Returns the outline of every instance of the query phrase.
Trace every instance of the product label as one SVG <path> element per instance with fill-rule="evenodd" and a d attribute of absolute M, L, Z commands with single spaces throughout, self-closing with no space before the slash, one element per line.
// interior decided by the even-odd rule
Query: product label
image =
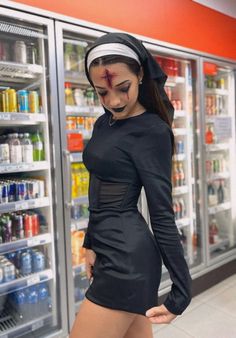
<path fill-rule="evenodd" d="M 34 149 L 39 150 L 43 150 L 43 143 L 41 142 L 35 142 L 34 145 Z"/>
<path fill-rule="evenodd" d="M 11 145 L 10 148 L 10 162 L 13 163 L 21 163 L 22 161 L 22 149 L 21 145 Z"/>
<path fill-rule="evenodd" d="M 0 163 L 8 163 L 10 162 L 10 158 L 9 145 L 7 144 L 0 144 Z"/>
<path fill-rule="evenodd" d="M 28 163 L 32 163 L 33 161 L 33 147 L 30 143 L 29 145 L 23 145 L 22 148 L 22 152 L 23 162 Z"/>

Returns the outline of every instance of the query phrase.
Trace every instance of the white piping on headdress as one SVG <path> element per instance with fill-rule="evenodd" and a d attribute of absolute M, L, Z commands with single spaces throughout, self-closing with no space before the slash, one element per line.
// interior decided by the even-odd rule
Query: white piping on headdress
<path fill-rule="evenodd" d="M 140 66 L 142 64 L 141 63 L 137 54 L 129 47 L 123 44 L 119 43 L 105 43 L 107 44 L 102 44 L 95 47 L 89 52 L 87 59 L 87 67 L 88 71 L 92 62 L 97 58 L 109 55 L 120 55 L 124 56 L 129 57 L 136 60 Z"/>

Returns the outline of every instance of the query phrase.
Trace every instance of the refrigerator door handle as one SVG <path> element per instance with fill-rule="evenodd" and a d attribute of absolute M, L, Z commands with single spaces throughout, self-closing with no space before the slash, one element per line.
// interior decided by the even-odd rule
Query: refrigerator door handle
<path fill-rule="evenodd" d="M 63 155 L 65 159 L 66 164 L 65 166 L 66 176 L 66 180 L 68 183 L 65 188 L 65 196 L 66 198 L 65 205 L 67 209 L 70 209 L 72 205 L 72 185 L 71 168 L 70 153 L 68 150 L 64 150 L 63 153 Z"/>

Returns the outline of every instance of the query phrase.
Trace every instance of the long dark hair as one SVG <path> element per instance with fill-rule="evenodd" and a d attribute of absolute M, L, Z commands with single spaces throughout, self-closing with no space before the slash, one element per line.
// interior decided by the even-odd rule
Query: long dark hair
<path fill-rule="evenodd" d="M 143 75 L 142 83 L 139 88 L 138 100 L 146 109 L 158 114 L 162 120 L 164 120 L 171 128 L 171 123 L 169 117 L 167 108 L 164 103 L 160 95 L 156 82 L 152 79 L 144 72 L 144 77 Z M 104 66 L 110 64 L 119 63 L 123 63 L 127 65 L 131 72 L 137 76 L 139 76 L 141 68 L 137 61 L 131 58 L 125 56 L 113 55 L 108 55 L 101 57 L 97 58 L 91 63 L 90 67 L 95 66 L 102 65 Z"/>

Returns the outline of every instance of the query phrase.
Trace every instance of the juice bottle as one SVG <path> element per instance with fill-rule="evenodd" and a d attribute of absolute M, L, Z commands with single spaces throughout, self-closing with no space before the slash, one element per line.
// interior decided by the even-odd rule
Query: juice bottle
<path fill-rule="evenodd" d="M 71 195 L 72 199 L 73 199 L 77 198 L 78 194 L 78 186 L 76 176 L 76 164 L 71 164 L 71 172 L 72 188 L 71 186 L 72 197 Z"/>
<path fill-rule="evenodd" d="M 71 83 L 67 82 L 65 82 L 65 104 L 68 105 L 73 105 L 71 106 L 75 105 L 75 103 L 73 93 L 71 86 Z"/>
<path fill-rule="evenodd" d="M 209 126 L 208 125 L 205 135 L 205 142 L 206 144 L 210 144 L 214 143 L 214 138 L 213 127 Z"/>
<path fill-rule="evenodd" d="M 32 133 L 31 139 L 33 146 L 33 161 L 41 161 L 45 160 L 44 144 L 42 134 L 41 134 L 38 129 L 37 132 L 33 134 Z"/>

